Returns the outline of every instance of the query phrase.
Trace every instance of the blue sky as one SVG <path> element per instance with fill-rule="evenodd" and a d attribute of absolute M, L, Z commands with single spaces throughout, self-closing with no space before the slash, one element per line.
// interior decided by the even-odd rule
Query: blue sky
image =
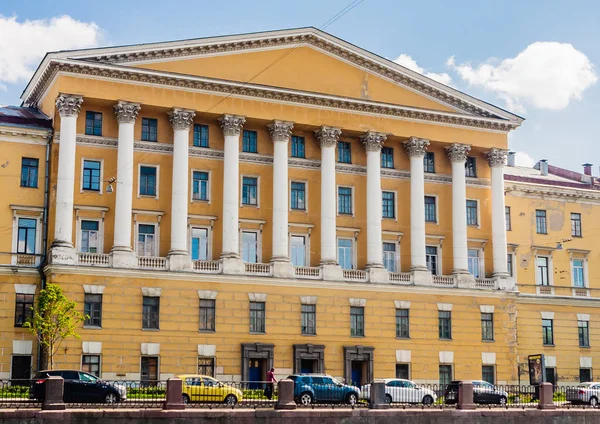
<path fill-rule="evenodd" d="M 442 80 L 472 95 L 518 113 L 526 118 L 525 124 L 510 136 L 511 149 L 527 153 L 519 158 L 524 163 L 546 157 L 550 163 L 578 170 L 583 162 L 596 163 L 595 176 L 600 162 L 600 83 L 596 82 L 600 72 L 594 64 L 600 64 L 600 25 L 600 2 L 581 0 L 575 3 L 563 1 L 456 1 L 451 3 L 436 0 L 416 2 L 392 0 L 363 0 L 361 4 L 324 29 L 334 35 L 387 58 L 396 59 L 401 63 Z M 90 45 L 115 45 L 181 39 L 305 26 L 321 27 L 330 18 L 349 4 L 352 0 L 254 1 L 155 1 L 107 0 L 100 2 L 23 0 L 0 2 L 0 104 L 17 104 L 28 77 L 39 61 L 42 50 L 79 47 Z M 72 20 L 50 21 L 67 14 Z"/>

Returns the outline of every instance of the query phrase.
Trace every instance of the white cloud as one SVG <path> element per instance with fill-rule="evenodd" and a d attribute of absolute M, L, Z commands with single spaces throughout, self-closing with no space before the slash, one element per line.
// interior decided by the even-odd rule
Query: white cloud
<path fill-rule="evenodd" d="M 566 108 L 572 100 L 579 100 L 586 89 L 595 84 L 598 78 L 595 68 L 586 55 L 574 48 L 571 44 L 554 42 L 535 42 L 513 58 L 508 58 L 501 61 L 490 59 L 486 63 L 475 66 L 469 63 L 456 64 L 453 56 L 446 63 L 459 74 L 461 78 L 473 86 L 479 86 L 495 93 L 506 102 L 508 108 L 518 112 L 523 112 L 528 104 L 541 109 L 558 110 Z"/>
<path fill-rule="evenodd" d="M 100 37 L 100 28 L 93 22 L 88 23 L 75 20 L 66 15 L 49 19 L 17 21 L 17 16 L 7 17 L 0 15 L 0 88 L 4 87 L 2 83 L 12 84 L 28 80 L 46 52 L 91 47 L 98 45 Z"/>
<path fill-rule="evenodd" d="M 409 69 L 419 73 L 439 82 L 446 85 L 451 85 L 452 79 L 450 75 L 446 73 L 439 73 L 427 72 L 421 67 L 417 63 L 410 55 L 402 54 L 396 58 L 394 62 Z"/>
<path fill-rule="evenodd" d="M 527 167 L 531 168 L 535 165 L 537 161 L 532 158 L 528 153 L 521 151 L 516 151 L 515 156 L 515 165 L 518 166 Z"/>

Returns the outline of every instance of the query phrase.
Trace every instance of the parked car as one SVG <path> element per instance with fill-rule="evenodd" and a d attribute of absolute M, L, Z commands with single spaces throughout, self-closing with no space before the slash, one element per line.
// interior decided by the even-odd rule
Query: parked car
<path fill-rule="evenodd" d="M 107 382 L 93 375 L 83 371 L 73 370 L 45 370 L 39 372 L 34 376 L 30 390 L 30 398 L 40 400 L 44 399 L 45 393 L 46 379 L 51 376 L 56 376 L 64 378 L 64 391 L 63 398 L 65 402 L 73 403 L 77 402 L 88 403 L 106 403 L 111 404 L 126 400 L 127 396 L 127 392 L 125 387 L 115 383 Z"/>
<path fill-rule="evenodd" d="M 314 374 L 298 374 L 290 375 L 288 378 L 294 381 L 294 399 L 298 404 L 305 405 L 309 405 L 313 403 L 345 403 L 353 405 L 357 403 L 360 393 L 359 387 L 342 384 L 334 378 L 326 374 Z"/>
<path fill-rule="evenodd" d="M 587 382 L 579 385 L 576 387 L 566 389 L 566 400 L 574 404 L 588 404 L 594 407 L 598 407 L 600 396 L 600 383 L 596 382 Z"/>
<path fill-rule="evenodd" d="M 183 403 L 187 404 L 193 402 L 222 402 L 230 406 L 235 405 L 243 399 L 242 391 L 237 388 L 227 385 L 209 376 L 201 375 L 180 375 L 178 376 L 182 381 L 182 397 Z"/>
<path fill-rule="evenodd" d="M 473 380 L 473 402 L 479 404 L 494 404 L 505 405 L 508 398 L 507 392 L 485 381 L 479 380 Z M 446 388 L 444 393 L 445 403 L 448 404 L 454 404 L 458 402 L 458 387 L 461 381 L 452 381 Z"/>
<path fill-rule="evenodd" d="M 410 403 L 414 404 L 421 403 L 425 405 L 431 405 L 438 399 L 434 391 L 426 388 L 421 387 L 415 383 L 409 380 L 399 379 L 384 379 L 385 385 L 385 398 L 388 403 Z M 370 391 L 371 385 L 367 384 L 362 387 L 361 392 L 361 399 L 370 400 Z"/>

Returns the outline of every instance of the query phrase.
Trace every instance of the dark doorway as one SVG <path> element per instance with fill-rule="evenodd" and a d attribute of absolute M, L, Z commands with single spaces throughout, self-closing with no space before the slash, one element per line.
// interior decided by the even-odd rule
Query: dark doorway
<path fill-rule="evenodd" d="M 250 343 L 241 345 L 242 351 L 242 382 L 246 382 L 250 388 L 262 388 L 262 386 L 259 382 L 266 380 L 266 374 L 273 366 L 274 344 Z"/>
<path fill-rule="evenodd" d="M 259 383 L 266 381 L 266 377 L 267 369 L 266 359 L 250 359 L 248 363 L 248 387 L 251 389 L 258 389 L 263 386 Z"/>
<path fill-rule="evenodd" d="M 32 357 L 29 355 L 16 355 L 12 356 L 11 365 L 11 385 L 28 385 L 31 383 L 28 381 L 31 377 L 31 365 Z"/>
<path fill-rule="evenodd" d="M 300 373 L 317 373 L 318 371 L 318 361 L 314 359 L 301 359 L 300 362 Z"/>
<path fill-rule="evenodd" d="M 545 368 L 546 374 L 546 382 L 550 383 L 554 386 L 556 386 L 557 381 L 556 368 L 551 367 L 547 367 Z"/>
<path fill-rule="evenodd" d="M 324 345 L 302 344 L 294 344 L 294 373 L 325 373 L 324 358 L 324 351 L 325 347 Z"/>
<path fill-rule="evenodd" d="M 353 383 L 360 384 L 366 384 L 371 382 L 373 378 L 373 362 L 374 348 L 365 346 L 344 346 L 344 377 L 347 384 Z"/>
<path fill-rule="evenodd" d="M 351 375 L 351 380 L 352 380 L 349 384 L 359 387 L 367 383 L 366 379 L 368 367 L 368 363 L 365 361 L 352 361 L 351 366 L 352 370 Z"/>

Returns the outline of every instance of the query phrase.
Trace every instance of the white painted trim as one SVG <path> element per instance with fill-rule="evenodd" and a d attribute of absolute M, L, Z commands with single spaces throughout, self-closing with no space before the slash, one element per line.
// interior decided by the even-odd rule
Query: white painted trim
<path fill-rule="evenodd" d="M 475 211 L 477 212 L 476 217 L 477 221 L 476 225 L 470 224 L 467 223 L 467 227 L 478 228 L 476 229 L 481 229 L 481 208 L 480 199 L 472 198 L 466 198 L 465 202 L 468 201 L 475 201 L 477 210 Z M 465 207 L 466 209 L 466 204 Z"/>
<path fill-rule="evenodd" d="M 32 355 L 33 347 L 33 340 L 12 340 L 12 355 Z"/>
<path fill-rule="evenodd" d="M 554 318 L 554 312 L 548 312 L 540 311 L 541 317 L 543 319 L 548 319 L 553 320 Z"/>
<path fill-rule="evenodd" d="M 84 293 L 87 294 L 103 294 L 105 289 L 105 285 L 91 285 L 85 284 L 83 285 Z"/>
<path fill-rule="evenodd" d="M 252 292 L 248 293 L 248 297 L 250 302 L 264 302 L 266 303 L 268 295 L 264 293 L 250 293 Z"/>
<path fill-rule="evenodd" d="M 303 305 L 316 305 L 318 300 L 318 297 L 316 296 L 301 296 L 300 299 L 300 303 Z"/>
<path fill-rule="evenodd" d="M 160 354 L 160 344 L 158 343 L 141 343 L 141 355 L 146 356 L 159 356 Z M 140 365 L 140 371 L 141 369 L 141 363 Z M 157 368 L 157 372 L 158 374 L 158 370 Z"/>
<path fill-rule="evenodd" d="M 454 361 L 454 352 L 452 351 L 440 351 L 439 354 L 439 363 L 442 364 L 447 364 L 452 365 Z"/>
<path fill-rule="evenodd" d="M 104 253 L 104 218 L 96 218 L 80 217 L 78 213 L 76 213 L 76 236 L 75 247 L 77 252 L 81 252 L 82 240 L 82 221 L 93 221 L 98 222 L 98 253 Z"/>
<path fill-rule="evenodd" d="M 192 233 L 194 228 L 199 229 L 203 229 L 207 230 L 207 260 L 213 260 L 213 251 L 212 247 L 213 241 L 213 225 L 206 225 L 188 224 L 188 241 L 187 239 L 188 252 L 191 259 L 192 255 Z"/>
<path fill-rule="evenodd" d="M 192 168 L 190 170 L 190 203 L 195 203 L 208 204 L 210 205 L 212 201 L 212 170 L 208 170 Z M 194 172 L 202 172 L 208 174 L 207 189 L 207 200 L 198 199 L 194 199 L 193 186 L 194 176 Z"/>
<path fill-rule="evenodd" d="M 394 256 L 395 258 L 395 270 L 392 272 L 401 272 L 401 264 L 400 245 L 400 241 L 398 240 L 390 240 L 382 239 L 382 256 L 386 253 L 383 249 L 383 245 L 387 243 L 388 244 L 393 244 L 395 248 Z"/>
<path fill-rule="evenodd" d="M 357 264 L 356 239 L 357 238 L 353 237 L 336 236 L 336 256 L 338 264 L 339 264 L 339 240 L 351 240 L 352 244 L 352 268 L 350 269 L 357 269 Z"/>
<path fill-rule="evenodd" d="M 355 307 L 365 307 L 367 302 L 367 299 L 361 298 L 349 298 L 349 302 L 350 306 Z"/>
<path fill-rule="evenodd" d="M 583 268 L 583 279 L 584 279 L 582 288 L 589 288 L 588 262 L 587 254 L 584 258 L 574 258 L 571 254 L 570 263 L 571 286 L 574 288 L 580 288 L 575 286 L 574 275 L 574 260 L 581 260 Z"/>
<path fill-rule="evenodd" d="M 305 266 L 311 266 L 310 255 L 310 232 L 303 233 L 295 232 L 289 232 L 288 235 L 289 237 L 288 255 L 291 261 L 292 255 L 292 237 L 303 237 L 304 239 L 305 262 Z"/>
<path fill-rule="evenodd" d="M 246 207 L 247 208 L 253 208 L 260 209 L 260 203 L 261 205 L 260 196 L 261 192 L 260 187 L 260 175 L 244 174 L 240 174 L 239 186 L 240 188 L 239 197 L 240 195 L 239 203 L 239 207 L 242 208 Z M 255 178 L 257 183 L 256 187 L 257 189 L 256 198 L 257 202 L 256 205 L 248 204 L 243 204 L 243 177 L 250 178 Z"/>
<path fill-rule="evenodd" d="M 426 248 L 428 247 L 432 247 L 436 248 L 437 256 L 437 262 L 436 273 L 432 275 L 443 275 L 442 264 L 442 259 L 441 244 L 439 245 L 426 244 Z M 427 252 L 425 256 L 427 257 Z"/>
<path fill-rule="evenodd" d="M 411 302 L 410 301 L 396 300 L 395 299 L 394 304 L 396 309 L 405 309 L 409 310 L 411 306 Z"/>
<path fill-rule="evenodd" d="M 495 366 L 496 364 L 496 353 L 492 352 L 482 352 L 482 365 L 490 365 Z"/>
<path fill-rule="evenodd" d="M 161 297 L 162 292 L 162 288 L 154 287 L 142 287 L 141 289 L 143 297 Z"/>
<path fill-rule="evenodd" d="M 139 225 L 151 225 L 155 227 L 154 240 L 154 245 L 155 257 L 160 257 L 160 250 L 159 252 L 160 244 L 159 242 L 160 238 L 160 223 L 156 222 L 140 221 L 134 220 L 134 243 L 133 250 L 138 256 L 142 256 L 138 250 Z"/>
<path fill-rule="evenodd" d="M 438 225 L 439 225 L 439 199 L 437 194 L 431 194 L 425 193 L 424 197 L 431 197 L 435 198 L 435 203 L 436 221 L 434 222 L 425 220 L 425 224 Z M 426 215 L 426 213 L 424 217 L 425 219 Z"/>
<path fill-rule="evenodd" d="M 42 246 L 41 248 L 43 230 L 42 225 L 42 214 L 38 215 L 39 216 L 25 215 L 18 212 L 21 211 L 28 211 L 25 209 L 13 209 L 12 250 L 13 253 L 11 261 L 12 265 L 17 265 L 18 245 L 18 230 L 19 226 L 18 223 L 20 218 L 25 219 L 32 219 L 36 221 L 36 231 L 35 250 L 33 254 L 41 254 Z M 36 259 L 36 263 L 38 263 L 38 259 Z"/>
<path fill-rule="evenodd" d="M 82 354 L 85 355 L 91 355 L 100 356 L 102 352 L 102 342 L 89 342 L 83 341 L 82 344 Z"/>
<path fill-rule="evenodd" d="M 84 193 L 91 194 L 96 193 L 100 195 L 104 194 L 103 193 L 104 173 L 104 159 L 90 158 L 92 157 L 81 157 L 80 178 L 80 193 Z M 86 161 L 100 162 L 100 174 L 99 191 L 89 190 L 83 188 L 84 170 L 84 162 Z"/>
<path fill-rule="evenodd" d="M 37 285 L 33 284 L 14 284 L 14 289 L 16 294 L 28 294 L 35 295 Z"/>
<path fill-rule="evenodd" d="M 483 313 L 489 313 L 493 314 L 494 313 L 495 307 L 494 305 L 480 305 L 480 312 Z"/>
<path fill-rule="evenodd" d="M 453 308 L 453 304 L 447 303 L 439 303 L 437 304 L 438 308 L 438 311 L 444 311 L 451 312 Z"/>
<path fill-rule="evenodd" d="M 586 357 L 582 356 L 581 358 L 580 356 L 580 368 L 593 368 L 593 358 L 591 357 Z"/>
<path fill-rule="evenodd" d="M 137 198 L 153 198 L 157 200 L 159 199 L 160 187 L 160 167 L 158 164 L 138 163 L 137 194 Z M 156 196 L 146 195 L 140 195 L 141 181 L 141 167 L 152 167 L 156 168 Z"/>
<path fill-rule="evenodd" d="M 396 350 L 396 363 L 399 363 L 410 364 L 412 359 L 411 350 Z M 410 368 L 409 366 L 409 370 L 410 372 Z"/>
<path fill-rule="evenodd" d="M 198 290 L 198 295 L 199 299 L 211 300 L 215 300 L 216 299 L 218 295 L 218 291 L 202 290 Z"/>
<path fill-rule="evenodd" d="M 249 233 L 256 233 L 256 254 L 257 258 L 256 263 L 262 263 L 262 223 L 260 229 L 247 229 L 240 226 L 239 231 L 239 245 L 240 257 L 242 257 L 243 237 L 242 237 L 244 232 Z"/>

